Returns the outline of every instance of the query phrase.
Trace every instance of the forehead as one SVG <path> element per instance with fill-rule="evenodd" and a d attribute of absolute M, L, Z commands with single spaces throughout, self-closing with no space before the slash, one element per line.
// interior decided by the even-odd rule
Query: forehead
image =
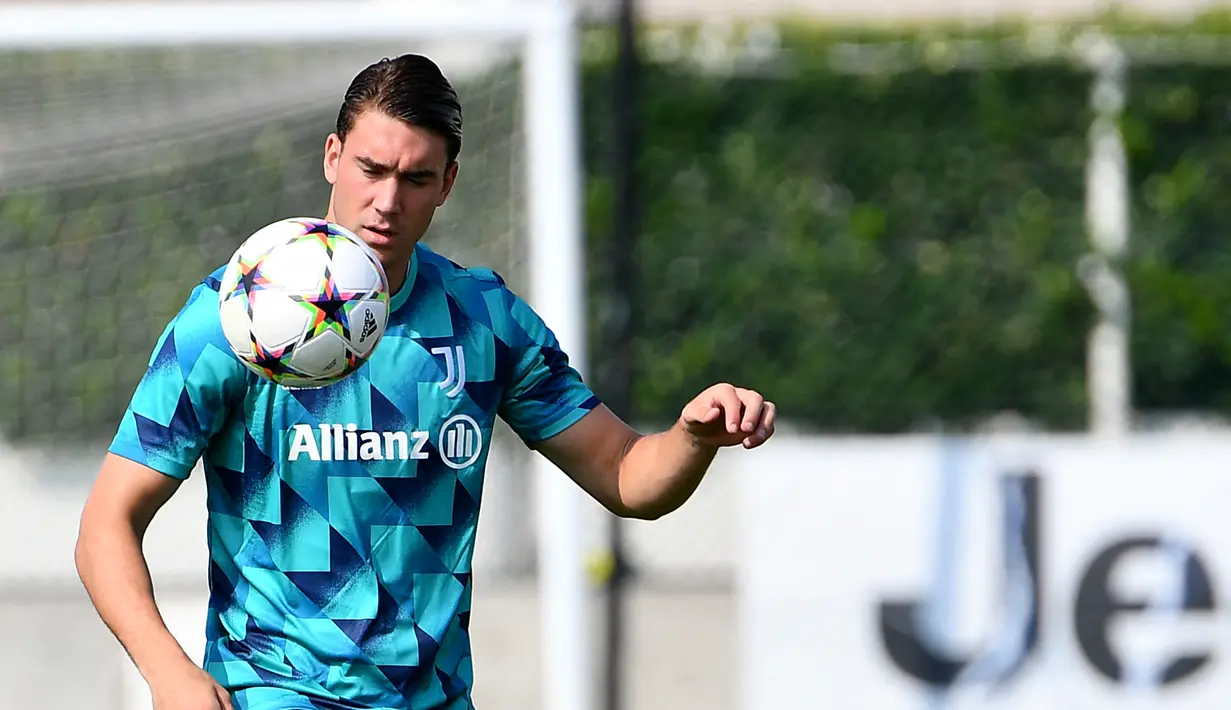
<path fill-rule="evenodd" d="M 377 111 L 364 111 L 356 119 L 345 141 L 344 151 L 384 165 L 395 166 L 400 170 L 442 163 L 447 159 L 447 145 L 443 138 L 424 128 L 412 125 Z"/>

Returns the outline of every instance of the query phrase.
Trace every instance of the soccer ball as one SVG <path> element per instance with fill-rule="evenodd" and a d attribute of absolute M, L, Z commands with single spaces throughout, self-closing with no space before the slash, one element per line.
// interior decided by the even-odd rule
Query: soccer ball
<path fill-rule="evenodd" d="M 389 281 L 376 253 L 353 233 L 339 225 L 315 218 L 295 218 L 277 221 L 255 232 L 237 249 L 224 270 L 219 288 L 219 306 L 222 329 L 233 352 L 248 369 L 265 379 L 288 388 L 319 388 L 338 382 L 356 371 L 370 356 L 385 333 L 389 307 Z"/>

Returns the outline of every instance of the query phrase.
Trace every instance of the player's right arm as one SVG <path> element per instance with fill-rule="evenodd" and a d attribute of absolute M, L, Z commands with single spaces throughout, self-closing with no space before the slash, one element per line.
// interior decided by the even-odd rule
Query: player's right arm
<path fill-rule="evenodd" d="M 83 511 L 75 556 L 79 575 L 100 617 L 127 651 L 152 691 L 155 710 L 232 710 L 227 693 L 190 659 L 166 626 L 155 604 L 151 576 L 141 548 L 145 533 L 156 512 L 176 493 L 181 481 L 113 453 L 108 453 Z"/>
<path fill-rule="evenodd" d="M 155 710 L 215 710 L 232 708 L 226 693 L 184 652 L 166 626 L 156 606 L 149 568 L 143 553 L 143 541 L 150 523 L 186 478 L 246 387 L 246 371 L 228 348 L 218 320 L 216 287 L 208 280 L 197 287 L 159 339 L 148 366 L 126 410 L 82 512 L 75 556 L 79 576 L 102 620 L 122 644 L 152 690 Z"/>

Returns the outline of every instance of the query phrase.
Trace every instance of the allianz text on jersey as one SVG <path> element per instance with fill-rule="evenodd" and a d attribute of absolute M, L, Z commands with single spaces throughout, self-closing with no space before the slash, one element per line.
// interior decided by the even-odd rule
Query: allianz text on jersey
<path fill-rule="evenodd" d="M 292 426 L 290 446 L 287 450 L 287 460 L 293 462 L 302 458 L 316 462 L 341 461 L 404 461 L 428 459 L 432 432 L 424 430 L 402 431 L 360 431 L 356 424 L 323 423 L 318 425 L 300 424 Z M 480 457 L 483 446 L 483 432 L 475 420 L 467 415 L 454 415 L 441 426 L 435 442 L 435 450 L 446 464 L 453 468 L 463 468 L 472 464 Z"/>

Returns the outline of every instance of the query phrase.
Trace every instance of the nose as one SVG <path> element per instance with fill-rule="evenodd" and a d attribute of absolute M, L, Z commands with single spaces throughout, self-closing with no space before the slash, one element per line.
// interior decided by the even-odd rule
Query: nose
<path fill-rule="evenodd" d="M 373 200 L 373 207 L 383 214 L 395 214 L 398 210 L 398 182 L 394 177 L 380 181 L 375 187 L 375 194 Z"/>

